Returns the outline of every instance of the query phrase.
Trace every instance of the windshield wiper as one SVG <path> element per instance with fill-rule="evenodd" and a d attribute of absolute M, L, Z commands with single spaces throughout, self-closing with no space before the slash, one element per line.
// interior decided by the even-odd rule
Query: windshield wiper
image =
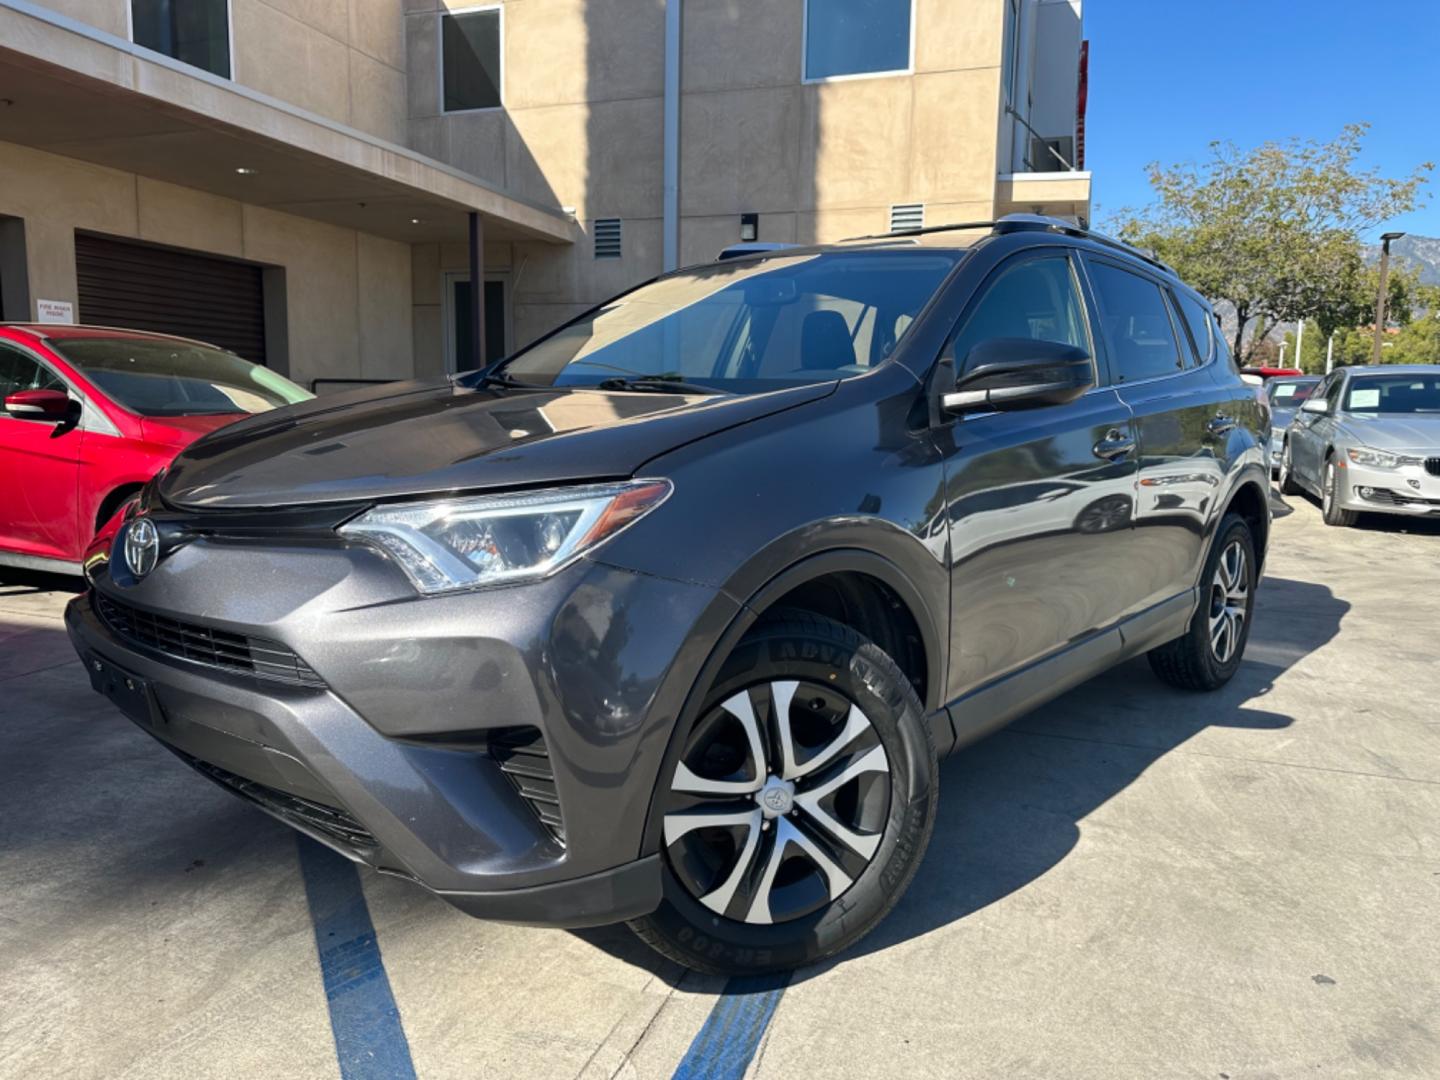
<path fill-rule="evenodd" d="M 687 381 L 677 374 L 662 373 L 653 375 L 642 375 L 634 377 L 614 377 L 605 379 L 594 385 L 599 389 L 610 390 L 660 393 L 704 394 L 711 395 L 730 393 L 723 390 Z"/>
<path fill-rule="evenodd" d="M 476 389 L 489 385 L 497 385 L 509 388 L 524 389 L 545 389 L 547 388 L 517 380 L 501 369 L 484 373 L 473 384 Z"/>

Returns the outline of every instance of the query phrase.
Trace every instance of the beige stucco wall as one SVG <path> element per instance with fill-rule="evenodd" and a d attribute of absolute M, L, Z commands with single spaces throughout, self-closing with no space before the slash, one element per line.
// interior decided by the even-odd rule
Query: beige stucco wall
<path fill-rule="evenodd" d="M 404 244 L 8 143 L 0 143 L 0 213 L 24 219 L 30 297 L 78 302 L 74 248 L 75 230 L 90 230 L 285 268 L 290 376 L 301 383 L 320 376 L 393 378 L 408 377 L 413 371 L 412 342 L 411 249 Z"/>
<path fill-rule="evenodd" d="M 407 142 L 404 15 L 402 0 L 231 0 L 232 74 L 237 82 L 330 119 L 398 144 Z M 40 0 L 45 6 L 118 37 L 129 37 L 128 0 Z"/>

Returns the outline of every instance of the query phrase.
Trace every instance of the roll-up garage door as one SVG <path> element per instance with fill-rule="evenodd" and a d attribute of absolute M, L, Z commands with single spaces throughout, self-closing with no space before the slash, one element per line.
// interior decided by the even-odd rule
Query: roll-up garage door
<path fill-rule="evenodd" d="M 259 364 L 265 364 L 264 304 L 261 266 L 78 232 L 75 237 L 78 284 L 79 320 L 87 324 L 123 327 L 173 334 L 209 342 Z"/>

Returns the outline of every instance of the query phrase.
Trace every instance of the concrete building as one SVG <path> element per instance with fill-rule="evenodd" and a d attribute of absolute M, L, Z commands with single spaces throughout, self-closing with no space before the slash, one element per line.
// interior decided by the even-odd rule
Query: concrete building
<path fill-rule="evenodd" d="M 492 354 L 524 344 L 576 312 L 668 267 L 707 259 L 741 238 L 805 242 L 1029 211 L 1088 217 L 1091 179 L 1083 169 L 1083 56 L 1081 0 L 503 0 L 48 0 L 0 0 L 0 315 L 27 321 L 41 314 L 172 330 L 223 344 L 301 380 L 402 378 L 473 366 L 477 336 Z M 478 315 L 468 285 L 473 270 L 485 283 Z"/>

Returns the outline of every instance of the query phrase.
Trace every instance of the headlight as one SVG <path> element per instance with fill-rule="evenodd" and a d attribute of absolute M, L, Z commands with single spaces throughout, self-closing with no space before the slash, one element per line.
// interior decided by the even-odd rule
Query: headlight
<path fill-rule="evenodd" d="M 343 526 L 340 534 L 381 548 L 399 564 L 419 592 L 426 595 L 541 578 L 556 572 L 658 506 L 673 490 L 669 480 L 654 480 L 542 490 L 513 495 L 449 499 L 441 501 L 378 506 Z"/>
<path fill-rule="evenodd" d="M 1355 464 L 1383 468 L 1395 468 L 1418 463 L 1421 459 L 1393 454 L 1388 452 L 1369 448 L 1351 448 L 1347 450 L 1348 458 Z"/>

